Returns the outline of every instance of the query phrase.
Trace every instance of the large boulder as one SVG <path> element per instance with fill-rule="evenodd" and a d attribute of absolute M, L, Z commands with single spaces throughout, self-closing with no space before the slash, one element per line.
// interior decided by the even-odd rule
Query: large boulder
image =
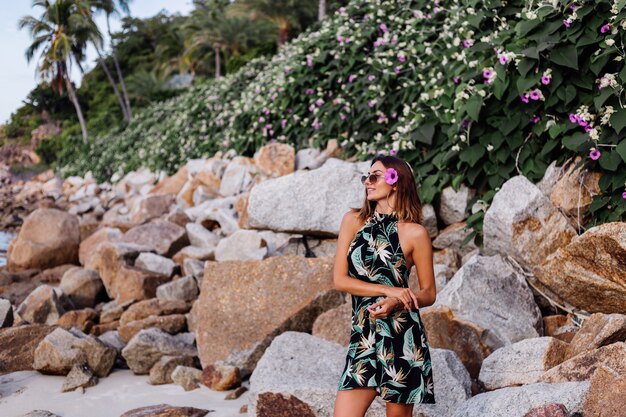
<path fill-rule="evenodd" d="M 626 222 L 612 222 L 591 228 L 581 235 L 576 237 L 567 245 L 554 252 L 534 273 L 541 284 L 549 288 L 558 298 L 578 308 L 591 312 L 614 313 L 626 314 Z"/>
<path fill-rule="evenodd" d="M 51 325 L 55 324 L 62 315 L 68 310 L 74 309 L 72 303 L 62 291 L 49 285 L 41 285 L 34 290 L 18 307 L 16 311 L 17 315 L 24 321 L 30 323 L 38 323 Z"/>
<path fill-rule="evenodd" d="M 257 231 L 241 229 L 229 236 L 220 240 L 216 247 L 214 256 L 216 261 L 255 259 L 262 259 L 267 255 L 268 251 L 267 243 Z"/>
<path fill-rule="evenodd" d="M 467 206 L 469 202 L 475 195 L 476 191 L 467 187 L 462 183 L 458 191 L 455 190 L 450 186 L 443 189 L 440 196 L 439 213 L 439 217 L 446 225 L 461 222 L 467 217 Z"/>
<path fill-rule="evenodd" d="M 541 190 L 525 177 L 518 175 L 505 182 L 495 195 L 491 204 L 484 216 L 483 226 L 485 255 L 492 255 L 498 253 L 512 257 L 526 267 L 531 270 L 542 263 L 546 257 L 567 244 L 577 235 L 576 231 L 569 223 L 566 217 L 557 209 L 551 203 Z"/>
<path fill-rule="evenodd" d="M 582 325 L 569 343 L 566 355 L 566 360 L 585 352 L 591 351 L 610 344 L 621 341 L 626 341 L 626 315 L 620 314 L 610 314 L 594 313 L 584 321 Z"/>
<path fill-rule="evenodd" d="M 78 264 L 78 252 L 80 241 L 80 230 L 78 217 L 58 209 L 48 208 L 37 208 L 25 220 L 17 237 L 11 241 L 7 254 L 7 263 L 9 271 L 20 271 L 32 268 L 44 269 L 68 263 Z"/>
<path fill-rule="evenodd" d="M 358 178 L 369 169 L 369 162 L 353 163 L 331 158 L 318 169 L 307 171 L 299 171 L 273 179 L 267 180 L 255 185 L 250 192 L 247 208 L 248 226 L 254 228 L 296 233 L 304 232 L 308 234 L 337 235 L 343 214 L 351 207 L 360 207 L 364 198 L 364 190 Z"/>
<path fill-rule="evenodd" d="M 320 313 L 343 303 L 343 296 L 334 289 L 332 279 L 333 260 L 329 257 L 319 258 L 305 258 L 297 256 L 280 256 L 262 260 L 207 262 L 205 269 L 203 282 L 200 297 L 191 310 L 197 324 L 196 332 L 199 352 L 203 367 L 216 361 L 229 359 L 230 364 L 249 371 L 253 369 L 264 350 L 275 336 L 286 330 L 292 330 L 310 332 L 314 321 Z"/>
<path fill-rule="evenodd" d="M 169 257 L 173 256 L 179 250 L 189 243 L 186 233 L 185 228 L 171 222 L 164 220 L 153 220 L 148 223 L 142 224 L 134 227 L 127 231 L 118 241 L 122 242 L 146 246 L 158 254 Z"/>
<path fill-rule="evenodd" d="M 483 341 L 492 351 L 500 347 L 525 339 L 542 335 L 542 322 L 541 313 L 534 300 L 533 295 L 522 273 L 507 262 L 500 255 L 488 256 L 475 255 L 460 268 L 452 279 L 438 295 L 434 307 L 449 306 L 457 317 L 474 323 L 489 331 L 482 333 Z"/>
<path fill-rule="evenodd" d="M 140 330 L 122 350 L 122 355 L 126 361 L 130 369 L 136 374 L 148 374 L 153 366 L 164 356 L 197 356 L 197 350 L 193 343 L 193 334 L 183 333 L 174 336 L 155 328 Z"/>
<path fill-rule="evenodd" d="M 583 408 L 583 416 L 597 416 L 606 417 L 623 415 L 626 408 L 626 397 L 623 392 L 626 392 L 626 379 L 623 373 L 620 374 L 609 368 L 601 365 L 593 374 L 590 380 L 590 388 L 585 400 Z"/>
<path fill-rule="evenodd" d="M 119 228 L 103 227 L 98 230 L 82 241 L 81 241 L 79 249 L 79 260 L 81 265 L 82 265 L 87 269 L 95 269 L 96 262 L 100 244 L 104 242 L 112 242 L 118 240 L 124 234 Z"/>
<path fill-rule="evenodd" d="M 269 416 L 290 415 L 320 417 L 329 417 L 333 415 L 334 400 L 337 394 L 337 387 L 345 361 L 347 348 L 305 333 L 295 332 L 285 332 L 275 339 L 262 357 L 250 378 L 249 416 Z M 435 392 L 437 404 L 423 404 L 415 406 L 415 415 L 421 412 L 430 417 L 450 415 L 456 408 L 471 396 L 471 381 L 469 375 L 454 353 L 446 350 L 432 349 L 434 393 Z M 383 401 L 378 396 L 366 416 L 371 417 L 382 417 L 386 415 Z M 295 408 L 300 413 L 290 414 Z"/>
<path fill-rule="evenodd" d="M 291 145 L 283 143 L 271 143 L 261 147 L 255 154 L 254 157 L 256 164 L 266 175 L 276 177 L 286 175 L 291 173 L 295 170 L 296 162 L 296 157 L 295 150 Z"/>
<path fill-rule="evenodd" d="M 0 329 L 0 375 L 13 372 L 25 370 L 33 370 L 33 362 L 35 350 L 41 341 L 50 333 L 55 330 L 55 327 L 41 324 L 34 324 L 30 325 L 23 325 Z"/>
<path fill-rule="evenodd" d="M 96 271 L 78 267 L 74 267 L 65 272 L 61 280 L 59 287 L 67 296 L 71 301 L 76 309 L 80 309 L 88 307 L 94 307 L 104 294 L 104 287 L 99 275 Z"/>
<path fill-rule="evenodd" d="M 540 378 L 540 382 L 556 383 L 570 381 L 580 381 L 589 380 L 597 368 L 603 366 L 624 377 L 626 374 L 626 342 L 618 342 L 605 346 L 601 347 L 595 350 L 579 354 L 546 371 Z"/>

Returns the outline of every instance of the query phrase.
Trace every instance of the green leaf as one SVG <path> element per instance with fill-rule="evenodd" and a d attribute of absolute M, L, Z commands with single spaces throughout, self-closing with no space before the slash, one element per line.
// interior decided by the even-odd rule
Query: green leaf
<path fill-rule="evenodd" d="M 548 131 L 550 138 L 554 139 L 557 137 L 566 130 L 566 125 L 564 124 L 556 124 L 552 126 L 551 126 Z"/>
<path fill-rule="evenodd" d="M 483 102 L 483 98 L 478 94 L 474 94 L 467 100 L 466 105 L 466 111 L 469 117 L 475 121 L 478 121 L 479 116 L 481 108 Z"/>
<path fill-rule="evenodd" d="M 552 50 L 550 57 L 551 61 L 559 65 L 568 67 L 577 70 L 579 69 L 578 64 L 578 55 L 575 44 L 566 46 L 558 47 Z"/>
<path fill-rule="evenodd" d="M 564 104 L 568 104 L 573 100 L 576 98 L 577 91 L 576 91 L 575 87 L 571 85 L 567 85 L 565 89 L 565 97 Z"/>
<path fill-rule="evenodd" d="M 606 152 L 606 151 L 601 154 L 599 161 L 600 166 L 605 169 L 611 171 L 616 171 L 621 162 L 620 155 L 616 152 Z"/>
<path fill-rule="evenodd" d="M 594 103 L 596 110 L 600 110 L 600 109 L 604 104 L 609 97 L 613 95 L 613 90 L 609 88 L 604 88 L 599 95 L 594 98 Z"/>
<path fill-rule="evenodd" d="M 432 145 L 432 139 L 434 135 L 435 129 L 435 124 L 428 124 L 420 127 L 413 132 L 411 136 L 413 140 L 423 143 L 427 145 Z"/>
<path fill-rule="evenodd" d="M 622 140 L 616 147 L 616 151 L 620 156 L 625 163 L 626 161 L 626 139 L 622 139 Z"/>
<path fill-rule="evenodd" d="M 621 109 L 617 111 L 611 116 L 610 121 L 611 125 L 617 134 L 619 134 L 626 125 L 626 109 Z M 624 141 L 621 142 L 624 143 Z"/>
<path fill-rule="evenodd" d="M 536 65 L 537 61 L 532 59 L 524 58 L 522 58 L 518 66 L 518 71 L 522 77 L 525 77 L 532 68 Z"/>
<path fill-rule="evenodd" d="M 473 167 L 478 161 L 484 155 L 486 150 L 484 146 L 480 144 L 475 144 L 462 150 L 459 154 L 459 159 L 464 162 L 466 162 Z"/>
<path fill-rule="evenodd" d="M 567 148 L 574 151 L 579 151 L 582 145 L 588 141 L 588 134 L 579 132 L 573 135 L 565 137 L 562 140 L 563 145 Z"/>
<path fill-rule="evenodd" d="M 517 84 L 518 93 L 521 95 L 522 94 L 531 87 L 536 84 L 537 80 L 534 77 L 531 76 L 527 77 L 522 77 L 518 79 L 516 84 Z"/>

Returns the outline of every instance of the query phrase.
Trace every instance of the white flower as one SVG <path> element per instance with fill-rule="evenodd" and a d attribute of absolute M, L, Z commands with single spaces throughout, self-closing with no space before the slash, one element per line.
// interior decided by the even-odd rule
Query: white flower
<path fill-rule="evenodd" d="M 615 40 L 613 39 L 606 39 L 605 42 L 607 46 L 613 46 L 615 44 Z"/>

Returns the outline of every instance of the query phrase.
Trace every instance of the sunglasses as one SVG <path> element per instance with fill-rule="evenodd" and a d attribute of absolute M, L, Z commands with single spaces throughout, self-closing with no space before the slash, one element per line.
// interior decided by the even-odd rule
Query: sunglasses
<path fill-rule="evenodd" d="M 376 174 L 372 174 L 368 175 L 362 175 L 360 179 L 362 184 L 366 184 L 365 183 L 368 179 L 370 183 L 374 184 L 378 181 L 379 177 L 384 177 L 384 175 Z"/>

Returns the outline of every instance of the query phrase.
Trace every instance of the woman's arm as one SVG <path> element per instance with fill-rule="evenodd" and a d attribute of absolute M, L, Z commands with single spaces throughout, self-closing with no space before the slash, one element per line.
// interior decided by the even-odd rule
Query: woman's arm
<path fill-rule="evenodd" d="M 416 268 L 420 289 L 414 294 L 417 296 L 420 307 L 424 307 L 432 305 L 436 299 L 436 289 L 433 265 L 433 255 L 431 239 L 426 228 L 421 225 L 412 228 L 412 235 L 413 247 L 412 256 L 413 262 Z"/>
<path fill-rule="evenodd" d="M 389 289 L 394 288 L 389 286 L 380 284 L 368 283 L 358 279 L 348 276 L 348 265 L 347 254 L 350 243 L 361 226 L 357 213 L 350 211 L 343 215 L 338 238 L 333 274 L 333 281 L 335 289 L 355 295 L 362 296 L 386 296 Z"/>

